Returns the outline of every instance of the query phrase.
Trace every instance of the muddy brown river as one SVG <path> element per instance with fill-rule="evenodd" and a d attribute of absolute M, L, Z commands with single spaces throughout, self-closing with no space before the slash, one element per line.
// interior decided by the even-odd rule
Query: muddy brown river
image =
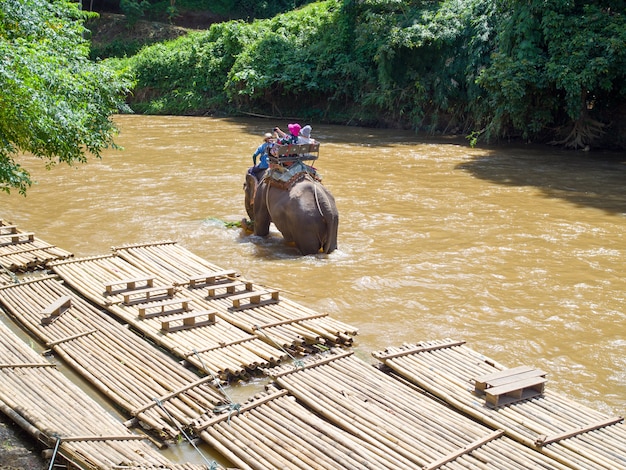
<path fill-rule="evenodd" d="M 542 147 L 469 148 L 463 140 L 430 140 L 405 131 L 313 125 L 313 136 L 322 143 L 316 167 L 336 199 L 340 217 L 338 250 L 329 255 L 300 257 L 273 227 L 269 238 L 261 239 L 227 225 L 245 218 L 242 179 L 263 133 L 277 125 L 286 130 L 288 121 L 183 117 L 120 116 L 115 119 L 122 131 L 116 141 L 125 149 L 106 151 L 102 159 L 71 169 L 64 164 L 47 171 L 40 160 L 28 158 L 22 161 L 38 182 L 26 195 L 0 193 L 0 216 L 48 242 L 73 252 L 77 257 L 109 253 L 111 247 L 134 243 L 173 240 L 219 266 L 235 269 L 251 280 L 282 290 L 281 295 L 360 328 L 354 345 L 358 356 L 369 361 L 370 353 L 392 345 L 444 338 L 467 341 L 468 346 L 509 367 L 528 365 L 547 371 L 549 388 L 608 414 L 623 416 L 626 409 L 626 278 L 623 266 L 626 252 L 626 155 L 568 152 Z M 191 451 L 179 448 L 168 451 L 175 460 L 199 461 Z M 232 392 L 245 395 L 245 388 Z"/>

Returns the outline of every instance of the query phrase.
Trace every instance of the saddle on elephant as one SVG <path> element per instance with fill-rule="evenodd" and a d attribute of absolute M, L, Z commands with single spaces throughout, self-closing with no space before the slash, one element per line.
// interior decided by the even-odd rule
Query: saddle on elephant
<path fill-rule="evenodd" d="M 318 171 L 313 167 L 305 164 L 301 161 L 297 161 L 288 167 L 276 168 L 271 167 L 265 174 L 264 178 L 270 186 L 282 189 L 287 190 L 300 181 L 306 178 L 312 179 L 318 182 L 322 182 L 322 178 Z"/>

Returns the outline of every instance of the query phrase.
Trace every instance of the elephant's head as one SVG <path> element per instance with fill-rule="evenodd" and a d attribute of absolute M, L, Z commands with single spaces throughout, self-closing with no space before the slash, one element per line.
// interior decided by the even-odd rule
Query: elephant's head
<path fill-rule="evenodd" d="M 243 187 L 245 196 L 244 202 L 246 211 L 250 220 L 254 222 L 254 199 L 257 188 L 260 180 L 262 180 L 265 174 L 266 170 L 260 170 L 256 175 L 250 172 L 247 172 Z"/>

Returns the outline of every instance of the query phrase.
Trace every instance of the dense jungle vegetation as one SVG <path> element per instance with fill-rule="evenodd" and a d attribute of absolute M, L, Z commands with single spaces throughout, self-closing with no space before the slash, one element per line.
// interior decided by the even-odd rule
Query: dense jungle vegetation
<path fill-rule="evenodd" d="M 128 70 L 137 78 L 129 103 L 136 112 L 163 114 L 247 113 L 283 117 L 295 116 L 308 121 L 377 126 L 397 126 L 436 133 L 455 133 L 469 136 L 474 141 L 520 138 L 526 141 L 556 143 L 573 148 L 596 146 L 626 148 L 626 0 L 329 0 L 310 3 L 270 18 L 250 20 L 241 19 L 215 23 L 208 30 L 192 32 L 175 40 L 146 47 L 133 56 L 108 60 L 121 70 Z M 272 2 L 231 2 L 231 7 Z"/>
<path fill-rule="evenodd" d="M 0 173 L 0 191 L 25 193 L 32 180 L 17 158 L 27 152 L 52 165 L 60 163 L 77 164 L 113 145 L 116 130 L 110 116 L 120 112 L 172 114 L 254 114 L 319 122 L 395 127 L 468 136 L 472 142 L 510 139 L 557 144 L 571 148 L 604 147 L 626 149 L 626 0 L 324 0 L 48 0 L 0 0 Z M 107 11 L 109 7 L 124 15 L 128 33 L 145 19 L 176 23 L 181 17 L 205 19 L 210 28 L 176 31 L 176 39 L 147 45 L 145 40 L 122 47 L 98 50 L 86 25 L 94 25 L 93 11 Z"/>

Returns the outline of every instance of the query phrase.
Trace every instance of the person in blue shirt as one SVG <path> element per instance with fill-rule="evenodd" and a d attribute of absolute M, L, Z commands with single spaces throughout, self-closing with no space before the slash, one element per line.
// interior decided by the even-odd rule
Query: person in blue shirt
<path fill-rule="evenodd" d="M 250 173 L 256 176 L 260 172 L 268 168 L 269 166 L 269 161 L 268 156 L 269 152 L 269 148 L 272 143 L 273 136 L 269 133 L 265 133 L 263 143 L 257 148 L 252 157 L 254 166 L 250 169 Z M 260 157 L 258 165 L 257 164 L 257 157 Z"/>

